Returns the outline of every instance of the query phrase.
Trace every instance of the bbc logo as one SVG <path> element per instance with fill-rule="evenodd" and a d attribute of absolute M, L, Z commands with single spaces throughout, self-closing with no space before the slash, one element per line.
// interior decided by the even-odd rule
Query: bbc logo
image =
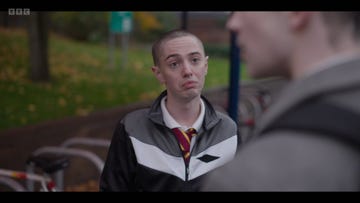
<path fill-rule="evenodd" d="M 8 15 L 30 15 L 30 9 L 28 8 L 9 8 L 8 11 Z"/>

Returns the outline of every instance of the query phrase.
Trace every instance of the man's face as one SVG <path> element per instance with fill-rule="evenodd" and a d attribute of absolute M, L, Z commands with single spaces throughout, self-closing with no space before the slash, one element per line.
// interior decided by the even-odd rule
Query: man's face
<path fill-rule="evenodd" d="M 158 66 L 153 67 L 153 71 L 158 80 L 166 86 L 168 94 L 168 96 L 180 99 L 190 100 L 200 95 L 204 85 L 205 77 L 208 67 L 207 57 L 205 57 L 203 48 L 198 40 L 190 36 L 184 36 L 164 42 L 160 51 L 159 62 Z"/>
<path fill-rule="evenodd" d="M 227 23 L 227 28 L 236 33 L 237 39 L 237 43 L 240 49 L 241 58 L 246 65 L 246 67 L 250 75 L 255 78 L 286 75 L 286 69 L 288 68 L 289 62 L 291 39 L 289 34 L 289 29 L 287 29 L 288 22 L 286 17 L 287 13 L 285 12 L 233 12 Z"/>

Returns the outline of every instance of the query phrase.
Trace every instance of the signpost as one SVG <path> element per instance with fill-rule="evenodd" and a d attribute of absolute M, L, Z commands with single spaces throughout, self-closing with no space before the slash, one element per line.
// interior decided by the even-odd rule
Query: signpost
<path fill-rule="evenodd" d="M 116 33 L 130 33 L 132 30 L 132 19 L 133 17 L 132 12 L 111 12 L 110 28 L 111 32 Z"/>
<path fill-rule="evenodd" d="M 116 34 L 120 33 L 121 35 L 121 43 L 122 57 L 121 64 L 124 69 L 127 65 L 127 55 L 129 39 L 129 34 L 132 30 L 133 26 L 133 16 L 132 12 L 118 11 L 116 12 L 111 12 L 110 27 L 109 43 L 110 51 L 110 67 L 113 68 L 114 66 L 114 49 L 116 42 Z"/>

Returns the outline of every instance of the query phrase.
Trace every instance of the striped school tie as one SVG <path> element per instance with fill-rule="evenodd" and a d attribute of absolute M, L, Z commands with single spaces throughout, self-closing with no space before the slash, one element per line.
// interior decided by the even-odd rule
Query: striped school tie
<path fill-rule="evenodd" d="M 182 151 L 185 162 L 187 164 L 189 163 L 190 155 L 190 145 L 192 137 L 196 135 L 196 131 L 194 128 L 190 128 L 185 132 L 181 130 L 178 128 L 173 128 L 172 130 L 173 132 L 176 136 L 179 142 L 180 147 Z"/>

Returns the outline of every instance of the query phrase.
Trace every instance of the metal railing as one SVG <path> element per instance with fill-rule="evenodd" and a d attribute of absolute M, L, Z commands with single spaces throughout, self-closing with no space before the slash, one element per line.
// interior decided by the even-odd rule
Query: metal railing
<path fill-rule="evenodd" d="M 12 188 L 16 191 L 26 191 L 26 189 L 19 183 L 12 179 L 25 180 L 29 180 L 33 182 L 39 182 L 41 185 L 41 191 L 46 191 L 44 192 L 52 191 L 52 192 L 56 191 L 56 189 L 54 181 L 49 177 L 45 175 L 38 175 L 33 173 L 29 173 L 21 171 L 12 170 L 6 169 L 0 169 L 0 178 L 1 176 L 0 182 Z"/>
<path fill-rule="evenodd" d="M 104 161 L 97 155 L 89 150 L 81 149 L 69 148 L 75 145 L 79 145 L 94 146 L 104 147 L 108 148 L 110 145 L 110 140 L 97 138 L 71 138 L 66 140 L 58 146 L 47 146 L 39 148 L 32 153 L 32 156 L 49 155 L 49 154 L 56 155 L 64 155 L 84 158 L 90 161 L 96 168 L 100 175 L 104 166 Z M 64 169 L 62 169 L 57 171 L 57 172 L 53 174 L 56 185 L 59 191 L 64 191 Z M 26 169 L 27 172 L 32 173 L 35 168 L 35 164 L 27 164 Z M 32 180 L 27 181 L 27 188 L 32 192 L 34 183 Z"/>

